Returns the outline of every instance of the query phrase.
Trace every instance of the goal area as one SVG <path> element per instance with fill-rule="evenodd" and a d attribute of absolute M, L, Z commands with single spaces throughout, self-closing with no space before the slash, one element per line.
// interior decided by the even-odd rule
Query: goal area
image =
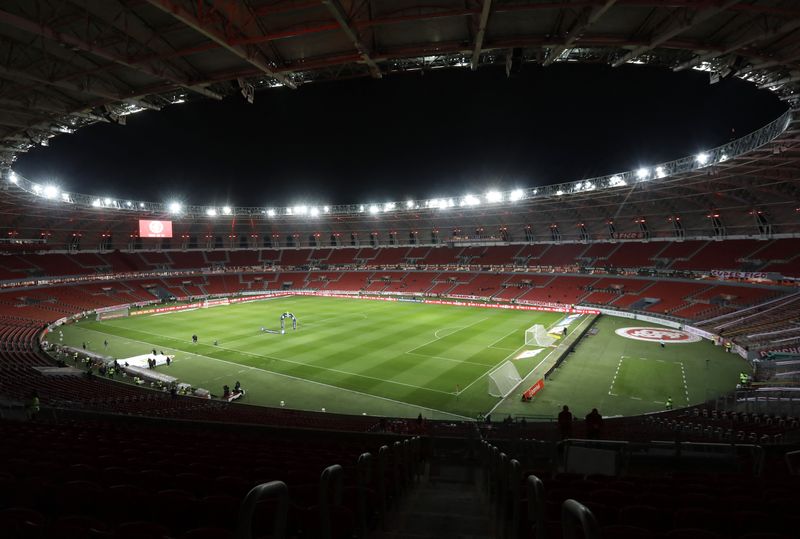
<path fill-rule="evenodd" d="M 123 307 L 116 307 L 101 309 L 96 310 L 96 320 L 100 321 L 121 318 L 129 316 L 130 310 L 128 306 Z"/>
<path fill-rule="evenodd" d="M 537 324 L 526 330 L 525 335 L 525 344 L 534 346 L 547 347 L 556 342 L 556 338 L 548 334 L 547 330 L 544 325 Z"/>
<path fill-rule="evenodd" d="M 488 375 L 488 393 L 492 396 L 506 398 L 522 380 L 517 369 L 511 361 L 506 361 Z"/>

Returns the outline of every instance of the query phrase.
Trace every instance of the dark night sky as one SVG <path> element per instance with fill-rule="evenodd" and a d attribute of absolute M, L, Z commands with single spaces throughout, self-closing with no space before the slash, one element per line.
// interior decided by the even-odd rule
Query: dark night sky
<path fill-rule="evenodd" d="M 707 73 L 679 73 L 637 66 L 613 69 L 602 66 L 562 65 L 545 68 L 527 66 L 518 77 L 507 79 L 502 69 L 459 70 L 388 76 L 381 80 L 356 80 L 306 85 L 295 91 L 281 89 L 258 92 L 254 106 L 236 95 L 219 102 L 205 100 L 129 116 L 127 126 L 100 124 L 51 140 L 50 146 L 23 154 L 14 169 L 34 181 L 54 181 L 66 190 L 113 197 L 155 201 L 178 199 L 194 204 L 287 205 L 298 203 L 362 203 L 480 193 L 490 188 L 529 187 L 619 172 L 696 153 L 728 141 L 732 127 L 740 137 L 777 117 L 785 107 L 769 93 L 737 79 L 709 85 Z"/>

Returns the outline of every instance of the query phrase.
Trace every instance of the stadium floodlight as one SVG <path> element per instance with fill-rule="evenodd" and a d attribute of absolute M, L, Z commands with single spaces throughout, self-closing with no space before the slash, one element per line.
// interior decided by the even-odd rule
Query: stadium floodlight
<path fill-rule="evenodd" d="M 415 206 L 415 202 L 412 200 L 407 200 L 406 203 L 406 208 L 411 209 L 413 209 Z"/>
<path fill-rule="evenodd" d="M 380 210 L 380 208 L 376 205 L 371 205 L 369 208 L 369 213 L 373 215 L 377 214 Z"/>
<path fill-rule="evenodd" d="M 43 187 L 42 196 L 48 199 L 53 199 L 59 197 L 60 190 L 57 186 L 50 184 Z"/>
<path fill-rule="evenodd" d="M 103 204 L 107 206 L 109 206 L 113 204 L 113 200 L 110 198 L 106 197 L 103 201 Z"/>
<path fill-rule="evenodd" d="M 612 187 L 624 186 L 627 185 L 624 179 L 618 175 L 613 175 L 609 180 L 609 186 Z"/>
<path fill-rule="evenodd" d="M 169 202 L 168 208 L 170 213 L 175 214 L 179 214 L 182 210 L 182 206 L 180 202 L 174 201 L 170 203 Z"/>
<path fill-rule="evenodd" d="M 564 193 L 564 191 L 560 189 L 556 191 L 556 195 L 559 196 L 563 195 Z"/>
<path fill-rule="evenodd" d="M 327 214 L 328 213 L 330 212 L 330 206 L 326 205 L 323 208 L 323 212 Z"/>
<path fill-rule="evenodd" d="M 451 198 L 447 200 L 447 208 L 456 206 L 454 200 Z"/>
<path fill-rule="evenodd" d="M 724 162 L 728 160 L 729 158 L 727 154 L 723 153 L 719 158 L 719 162 Z"/>
<path fill-rule="evenodd" d="M 226 205 L 222 209 L 222 213 L 225 215 L 231 215 L 232 211 L 231 207 Z"/>
<path fill-rule="evenodd" d="M 657 166 L 656 168 L 655 166 L 655 175 L 657 179 L 663 178 L 667 176 L 665 169 L 661 166 Z"/>
<path fill-rule="evenodd" d="M 461 203 L 462 206 L 476 206 L 480 204 L 480 199 L 472 194 L 467 194 L 462 198 Z"/>
<path fill-rule="evenodd" d="M 206 215 L 210 217 L 214 217 L 217 216 L 217 210 L 214 208 L 207 208 L 206 211 Z"/>
<path fill-rule="evenodd" d="M 524 198 L 524 193 L 523 189 L 515 189 L 510 193 L 510 197 L 509 197 L 512 202 L 515 202 L 520 200 Z"/>
<path fill-rule="evenodd" d="M 320 213 L 320 210 L 316 207 L 311 207 L 309 211 L 311 217 L 318 217 Z"/>
<path fill-rule="evenodd" d="M 273 217 L 276 215 L 276 211 L 275 210 L 270 208 L 271 209 L 267 209 L 266 213 L 268 217 Z"/>
<path fill-rule="evenodd" d="M 709 154 L 705 152 L 700 152 L 702 153 L 697 154 L 695 158 L 696 162 L 701 166 L 705 165 L 709 162 L 710 158 Z"/>
<path fill-rule="evenodd" d="M 132 202 L 130 201 L 126 201 L 125 205 L 128 207 L 132 207 Z"/>
<path fill-rule="evenodd" d="M 144 202 L 140 202 L 139 205 L 140 208 L 145 208 L 145 204 Z"/>
<path fill-rule="evenodd" d="M 308 207 L 305 205 L 298 205 L 293 208 L 293 213 L 297 215 L 306 215 L 308 212 Z"/>
<path fill-rule="evenodd" d="M 41 185 L 37 184 L 33 184 L 32 187 L 33 192 L 38 195 L 41 195 L 43 189 Z"/>
<path fill-rule="evenodd" d="M 485 194 L 485 198 L 487 202 L 492 203 L 502 202 L 503 198 L 503 194 L 500 192 L 495 190 L 491 190 Z"/>
<path fill-rule="evenodd" d="M 396 203 L 392 202 L 388 202 L 384 204 L 383 212 L 388 212 L 396 209 Z"/>
<path fill-rule="evenodd" d="M 638 179 L 642 180 L 646 179 L 649 175 L 650 173 L 649 169 L 642 167 L 637 170 L 636 174 Z"/>
<path fill-rule="evenodd" d="M 16 173 L 12 171 L 9 176 L 9 181 L 14 184 L 17 184 L 19 179 Z"/>
<path fill-rule="evenodd" d="M 98 198 L 92 201 L 91 205 L 96 208 L 101 206 L 102 205 L 102 201 Z"/>
<path fill-rule="evenodd" d="M 61 198 L 63 202 L 69 203 L 73 202 L 72 201 L 70 194 L 66 192 L 62 192 L 61 194 Z"/>
<path fill-rule="evenodd" d="M 363 212 L 365 211 L 365 207 L 363 204 L 359 206 L 359 212 Z"/>

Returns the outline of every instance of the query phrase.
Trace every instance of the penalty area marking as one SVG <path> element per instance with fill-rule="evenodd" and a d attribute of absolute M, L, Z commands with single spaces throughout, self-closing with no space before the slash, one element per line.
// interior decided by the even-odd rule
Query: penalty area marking
<path fill-rule="evenodd" d="M 191 355 L 209 360 L 244 368 L 244 370 L 253 370 L 299 381 L 330 388 L 350 393 L 416 408 L 435 412 L 455 417 L 463 420 L 472 421 L 475 419 L 454 413 L 401 401 L 381 396 L 341 387 L 317 381 L 290 375 L 253 366 L 245 365 L 238 363 L 191 352 L 179 351 L 185 354 Z M 452 393 L 415 386 L 411 386 L 419 389 L 448 394 Z M 144 344 L 150 346 L 153 344 L 133 338 L 133 342 Z M 102 333 L 102 332 L 89 328 L 83 328 L 84 330 Z M 162 336 L 172 340 L 178 340 L 173 337 Z M 235 352 L 248 354 L 235 350 L 231 350 Z M 152 334 L 156 336 L 161 336 L 163 335 Z"/>
<path fill-rule="evenodd" d="M 449 334 L 446 336 L 449 336 L 469 328 L 487 320 L 488 320 L 488 316 L 466 326 L 464 326 Z M 405 352 L 410 353 L 415 351 L 428 345 L 440 340 L 440 337 L 435 337 L 435 338 L 411 349 Z M 446 329 L 454 329 L 452 328 L 442 328 L 438 331 Z M 436 332 L 433 333 L 436 335 Z"/>

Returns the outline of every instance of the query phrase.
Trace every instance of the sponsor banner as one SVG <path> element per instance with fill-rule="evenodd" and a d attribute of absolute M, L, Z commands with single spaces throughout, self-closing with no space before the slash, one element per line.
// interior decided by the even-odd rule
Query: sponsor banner
<path fill-rule="evenodd" d="M 599 312 L 606 315 L 648 322 L 660 324 L 671 328 L 682 329 L 683 325 L 682 323 L 676 321 L 668 320 L 652 316 L 629 312 L 603 308 L 598 308 Z"/>
<path fill-rule="evenodd" d="M 770 353 L 796 354 L 800 356 L 800 347 L 783 347 L 781 348 L 772 348 L 759 351 L 760 357 L 764 358 Z"/>
<path fill-rule="evenodd" d="M 689 326 L 684 326 L 682 329 L 685 331 L 698 336 L 705 339 L 709 340 L 716 341 L 717 337 L 715 334 L 709 332 L 702 329 Z"/>
<path fill-rule="evenodd" d="M 536 383 L 523 393 L 523 398 L 527 400 L 532 399 L 537 393 L 543 389 L 544 385 L 544 379 L 539 379 Z"/>
<path fill-rule="evenodd" d="M 669 328 L 647 327 L 629 327 L 616 329 L 615 334 L 625 338 L 642 341 L 656 342 L 660 342 L 672 344 L 682 344 L 696 342 L 702 340 L 699 336 L 687 332 Z"/>
<path fill-rule="evenodd" d="M 709 273 L 714 276 L 723 279 L 757 279 L 768 280 L 770 274 L 765 272 L 749 272 L 726 270 L 713 270 Z"/>
<path fill-rule="evenodd" d="M 137 316 L 149 314 L 153 314 L 175 312 L 191 309 L 196 309 L 202 307 L 202 303 L 197 302 L 188 304 L 171 306 L 167 307 L 161 307 L 130 312 L 130 316 Z"/>
<path fill-rule="evenodd" d="M 595 309 L 589 309 L 569 307 L 549 307 L 529 305 L 488 303 L 480 302 L 425 299 L 424 304 L 433 304 L 457 306 L 529 311 L 558 312 L 565 312 L 583 314 L 599 314 L 599 311 Z M 401 298 L 365 295 L 359 295 L 355 293 L 346 294 L 348 293 L 322 291 L 318 292 L 306 291 L 298 291 L 293 294 L 356 299 L 361 299 L 385 301 L 403 301 Z"/>

